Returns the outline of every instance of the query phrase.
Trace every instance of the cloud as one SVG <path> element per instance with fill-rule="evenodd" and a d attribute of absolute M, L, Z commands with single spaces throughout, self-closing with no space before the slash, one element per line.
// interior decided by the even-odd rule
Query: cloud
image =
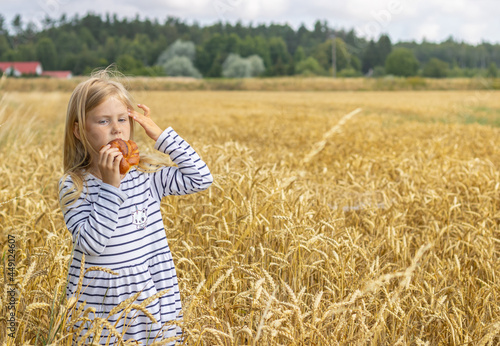
<path fill-rule="evenodd" d="M 441 32 L 442 32 L 440 24 L 433 21 L 431 21 L 419 25 L 417 29 L 415 30 L 416 32 L 416 36 L 421 39 L 425 39 L 424 38 L 428 41 L 437 41 L 441 39 Z"/>

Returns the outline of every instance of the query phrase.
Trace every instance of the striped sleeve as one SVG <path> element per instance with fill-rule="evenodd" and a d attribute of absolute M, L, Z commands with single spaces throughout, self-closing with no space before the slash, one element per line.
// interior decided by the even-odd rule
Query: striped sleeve
<path fill-rule="evenodd" d="M 161 198 L 168 195 L 181 195 L 193 193 L 207 189 L 213 182 L 212 176 L 206 164 L 201 159 L 191 146 L 186 142 L 169 126 L 160 136 L 154 145 L 155 149 L 167 154 L 178 167 L 164 167 L 160 170 L 152 174 L 153 188 L 155 193 Z"/>
<path fill-rule="evenodd" d="M 74 246 L 86 255 L 99 256 L 104 250 L 108 242 L 116 228 L 118 221 L 118 211 L 120 207 L 127 199 L 127 195 L 119 189 L 103 182 L 100 186 L 90 187 L 88 195 L 84 189 L 83 193 L 74 204 L 67 204 L 67 208 L 63 208 L 63 213 L 66 226 L 72 235 Z M 60 200 L 72 185 L 71 179 L 64 181 L 64 185 L 60 192 Z M 90 194 L 98 193 L 95 201 L 90 201 Z"/>

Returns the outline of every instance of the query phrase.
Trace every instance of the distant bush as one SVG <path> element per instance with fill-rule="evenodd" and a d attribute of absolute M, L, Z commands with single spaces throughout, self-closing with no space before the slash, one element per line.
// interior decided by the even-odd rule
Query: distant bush
<path fill-rule="evenodd" d="M 171 59 L 176 56 L 183 56 L 188 58 L 193 63 L 195 58 L 196 53 L 196 49 L 194 43 L 189 41 L 183 41 L 179 39 L 172 44 L 164 51 L 160 55 L 157 60 L 157 65 L 162 65 Z"/>
<path fill-rule="evenodd" d="M 198 78 L 202 77 L 201 73 L 196 68 L 193 64 L 196 53 L 196 48 L 193 42 L 187 41 L 177 40 L 165 50 L 161 53 L 157 60 L 157 65 L 161 67 L 167 76 L 182 76 Z"/>
<path fill-rule="evenodd" d="M 449 67 L 447 63 L 439 59 L 435 58 L 431 58 L 427 64 L 425 66 L 423 70 L 423 76 L 427 77 L 436 78 L 444 78 L 447 76 Z"/>
<path fill-rule="evenodd" d="M 497 66 L 495 62 L 492 62 L 489 66 L 487 72 L 487 76 L 489 77 L 496 78 L 498 75 L 498 70 Z"/>
<path fill-rule="evenodd" d="M 386 72 L 384 67 L 382 66 L 375 66 L 373 70 L 372 78 L 373 77 L 381 77 L 386 75 Z"/>
<path fill-rule="evenodd" d="M 386 73 L 395 75 L 396 76 L 400 76 L 407 77 L 416 75 L 419 67 L 419 62 L 416 58 L 412 51 L 406 48 L 397 48 L 390 53 L 387 58 L 385 63 L 385 67 Z"/>
<path fill-rule="evenodd" d="M 345 68 L 338 72 L 338 77 L 358 77 L 362 75 L 360 71 L 358 71 L 353 68 Z"/>
<path fill-rule="evenodd" d="M 182 76 L 198 78 L 202 77 L 200 73 L 193 65 L 191 61 L 188 57 L 184 56 L 174 56 L 167 61 L 163 64 L 163 68 L 167 76 Z"/>
<path fill-rule="evenodd" d="M 301 61 L 296 64 L 295 70 L 297 74 L 308 75 L 324 75 L 325 73 L 324 69 L 321 66 L 317 60 L 313 57 L 309 57 L 306 59 Z"/>
<path fill-rule="evenodd" d="M 226 78 L 245 78 L 254 77 L 262 74 L 265 70 L 263 59 L 257 55 L 253 55 L 246 58 L 243 58 L 236 54 L 230 53 L 222 65 L 222 76 Z"/>

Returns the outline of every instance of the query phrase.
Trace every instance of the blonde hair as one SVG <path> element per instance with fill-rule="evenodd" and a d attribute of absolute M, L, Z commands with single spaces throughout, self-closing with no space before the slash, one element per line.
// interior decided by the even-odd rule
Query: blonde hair
<path fill-rule="evenodd" d="M 86 135 L 86 122 L 87 114 L 105 101 L 110 97 L 114 97 L 124 103 L 128 108 L 133 109 L 132 98 L 126 88 L 118 81 L 112 79 L 117 79 L 122 76 L 111 67 L 93 72 L 88 80 L 80 83 L 74 90 L 68 104 L 65 128 L 63 155 L 64 174 L 62 180 L 63 184 L 59 187 L 59 194 L 64 186 L 64 182 L 69 175 L 74 184 L 73 189 L 69 189 L 60 200 L 61 208 L 74 203 L 82 193 L 84 185 L 84 178 L 92 164 L 92 158 L 89 152 L 95 150 L 90 144 Z M 159 160 L 152 157 L 141 155 L 138 170 L 145 172 L 153 172 L 166 164 L 165 160 Z M 134 131 L 134 120 L 129 117 L 130 127 L 130 139 L 133 139 Z M 81 139 L 76 138 L 74 131 L 74 126 L 78 126 L 79 133 Z"/>

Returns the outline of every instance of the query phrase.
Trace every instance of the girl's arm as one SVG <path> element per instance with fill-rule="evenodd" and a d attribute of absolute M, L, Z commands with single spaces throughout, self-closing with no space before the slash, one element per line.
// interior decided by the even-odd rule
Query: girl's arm
<path fill-rule="evenodd" d="M 147 135 L 156 142 L 155 149 L 167 154 L 178 167 L 165 167 L 158 171 L 152 174 L 153 190 L 160 200 L 163 197 L 169 195 L 176 195 L 189 194 L 207 189 L 212 184 L 213 180 L 212 176 L 207 166 L 189 144 L 185 141 L 170 127 L 163 131 L 150 117 L 150 109 L 142 103 L 137 106 L 144 111 L 144 115 L 129 108 L 128 115 L 131 117 L 143 127 Z"/>
<path fill-rule="evenodd" d="M 156 142 L 154 148 L 169 155 L 172 160 L 178 167 L 165 167 L 158 171 L 152 174 L 153 189 L 160 199 L 165 196 L 170 195 L 177 195 L 190 194 L 207 189 L 213 182 L 212 176 L 207 166 L 201 159 L 191 146 L 186 142 L 170 127 L 160 135 Z"/>
<path fill-rule="evenodd" d="M 72 236 L 75 247 L 87 255 L 96 256 L 102 254 L 118 223 L 118 213 L 119 207 L 127 200 L 127 195 L 117 188 L 103 182 L 98 188 L 92 189 L 92 194 L 98 194 L 94 202 L 86 194 L 85 187 L 77 201 L 73 204 L 60 207 L 63 211 L 65 223 Z M 70 176 L 64 182 L 60 181 L 60 184 L 64 184 L 60 190 L 60 200 L 73 186 Z"/>

